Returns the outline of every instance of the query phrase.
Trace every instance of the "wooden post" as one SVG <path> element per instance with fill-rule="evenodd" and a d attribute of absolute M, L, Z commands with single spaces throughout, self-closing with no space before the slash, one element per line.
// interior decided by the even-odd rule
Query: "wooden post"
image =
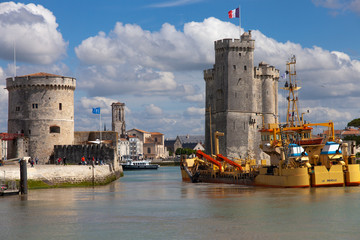
<path fill-rule="evenodd" d="M 28 190 L 27 179 L 27 160 L 22 159 L 21 161 L 20 159 L 20 193 L 23 194 L 27 194 Z"/>

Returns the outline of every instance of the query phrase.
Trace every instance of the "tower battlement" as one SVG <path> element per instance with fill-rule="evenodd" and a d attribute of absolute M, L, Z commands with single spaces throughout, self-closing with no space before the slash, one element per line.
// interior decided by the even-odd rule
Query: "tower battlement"
<path fill-rule="evenodd" d="M 255 44 L 255 40 L 251 39 L 251 33 L 244 33 L 241 37 L 241 39 L 229 39 L 231 38 L 225 39 L 214 41 L 215 51 L 223 50 L 222 51 L 226 50 L 239 51 L 253 51 L 255 47 L 254 42 Z"/>
<path fill-rule="evenodd" d="M 39 73 L 40 74 L 35 74 L 23 76 L 15 77 L 16 78 L 11 77 L 6 79 L 6 88 L 9 90 L 20 88 L 31 88 L 35 87 L 50 88 L 62 88 L 75 90 L 76 86 L 76 79 L 71 77 L 67 77 L 56 75 L 51 74 Z"/>
<path fill-rule="evenodd" d="M 213 79 L 214 75 L 214 69 L 207 69 L 205 70 L 204 71 L 204 79 L 206 80 Z"/>
<path fill-rule="evenodd" d="M 274 67 L 275 66 L 270 66 L 270 65 L 264 62 L 260 62 L 258 67 L 255 67 L 254 70 L 254 75 L 257 79 L 258 78 L 261 76 L 265 76 L 273 78 L 277 80 L 279 79 L 279 70 Z"/>

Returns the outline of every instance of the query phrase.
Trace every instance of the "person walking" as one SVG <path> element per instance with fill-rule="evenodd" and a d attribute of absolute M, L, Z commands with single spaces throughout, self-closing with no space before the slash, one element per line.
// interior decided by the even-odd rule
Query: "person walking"
<path fill-rule="evenodd" d="M 82 166 L 83 165 L 85 165 L 85 159 L 84 155 L 81 159 Z"/>
<path fill-rule="evenodd" d="M 64 166 L 67 165 L 66 162 L 66 157 L 63 157 L 63 164 Z"/>

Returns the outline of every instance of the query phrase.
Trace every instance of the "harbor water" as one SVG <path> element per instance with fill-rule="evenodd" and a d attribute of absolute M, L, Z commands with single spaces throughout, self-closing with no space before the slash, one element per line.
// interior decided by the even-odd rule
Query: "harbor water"
<path fill-rule="evenodd" d="M 219 184 L 195 184 L 182 182 L 179 167 L 161 167 L 157 170 L 133 171 L 125 171 L 125 176 L 106 186 L 90 188 L 74 188 L 31 190 L 27 196 L 0 197 L 0 239 L 25 239 L 29 240 L 50 239 L 145 239 L 267 239 L 360 239 L 360 187 L 351 187 L 300 189 L 278 189 Z"/>

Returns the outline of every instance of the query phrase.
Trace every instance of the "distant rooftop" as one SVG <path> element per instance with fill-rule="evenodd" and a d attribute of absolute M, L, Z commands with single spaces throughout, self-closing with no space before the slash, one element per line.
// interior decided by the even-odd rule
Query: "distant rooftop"
<path fill-rule="evenodd" d="M 183 136 L 178 136 L 178 137 L 180 140 L 182 144 L 187 143 L 205 143 L 205 136 L 201 135 L 185 135 Z"/>

